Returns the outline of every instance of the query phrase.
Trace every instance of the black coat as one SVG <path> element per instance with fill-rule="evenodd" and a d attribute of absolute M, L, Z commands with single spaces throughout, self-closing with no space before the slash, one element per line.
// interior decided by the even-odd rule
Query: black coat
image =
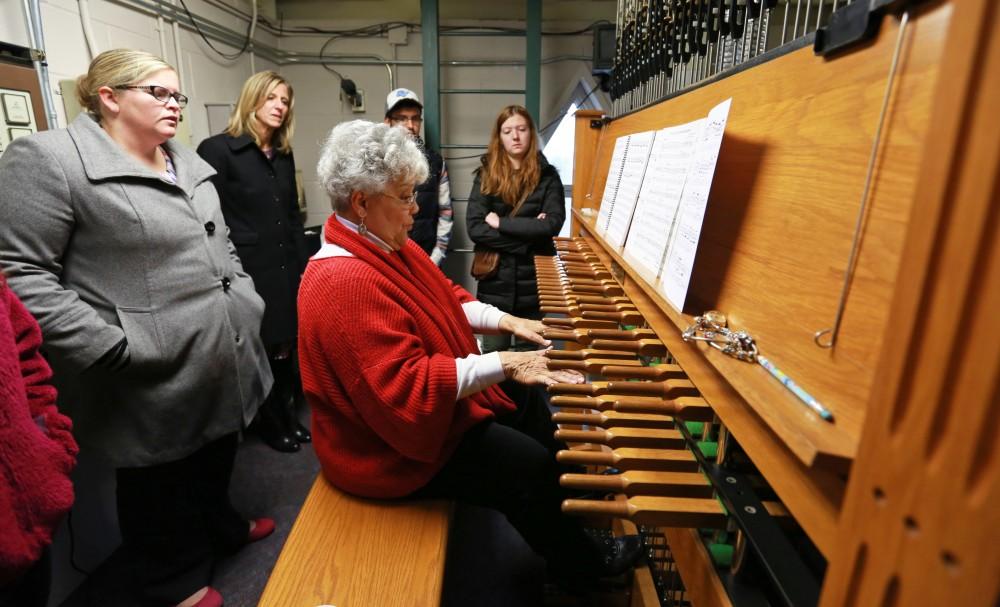
<path fill-rule="evenodd" d="M 224 133 L 205 139 L 198 147 L 198 154 L 216 169 L 217 175 L 212 178 L 218 192 L 225 221 L 230 231 L 229 237 L 235 246 L 244 268 L 253 279 L 256 290 L 265 301 L 266 307 L 261 329 L 262 338 L 266 346 L 294 342 L 297 328 L 296 305 L 298 285 L 307 260 L 303 229 L 299 216 L 293 155 L 278 152 L 270 161 L 248 134 L 235 138 Z"/>
<path fill-rule="evenodd" d="M 414 224 L 408 236 L 430 255 L 437 245 L 437 231 L 440 213 L 439 198 L 439 189 L 443 164 L 443 160 L 440 154 L 428 148 L 424 148 L 424 154 L 429 166 L 429 176 L 427 180 L 415 188 L 419 209 L 414 218 Z"/>
<path fill-rule="evenodd" d="M 477 172 L 470 196 L 466 218 L 469 236 L 476 244 L 501 252 L 498 272 L 492 278 L 478 281 L 477 299 L 518 316 L 539 317 L 539 308 L 535 269 L 533 257 L 537 255 L 555 255 L 555 250 L 552 238 L 558 235 L 565 220 L 565 192 L 557 171 L 540 153 L 541 173 L 538 185 L 527 198 L 515 217 L 507 217 L 512 207 L 496 196 L 482 194 L 480 190 L 480 176 Z M 490 211 L 500 215 L 499 229 L 494 229 L 485 223 L 485 217 Z M 540 220 L 536 217 L 544 212 L 547 218 Z"/>

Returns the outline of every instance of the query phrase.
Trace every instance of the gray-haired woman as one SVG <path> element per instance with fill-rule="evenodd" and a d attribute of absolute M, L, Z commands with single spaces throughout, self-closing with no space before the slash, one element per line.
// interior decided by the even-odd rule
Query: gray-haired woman
<path fill-rule="evenodd" d="M 213 607 L 223 604 L 220 595 L 209 587 L 214 558 L 268 534 L 275 527 L 272 519 L 245 520 L 229 503 L 228 488 L 239 435 L 271 387 L 272 378 L 259 335 L 263 304 L 228 240 L 216 190 L 210 180 L 215 171 L 192 151 L 171 141 L 188 98 L 179 92 L 177 72 L 161 59 L 141 51 L 118 49 L 99 54 L 78 83 L 76 96 L 86 110 L 66 129 L 41 133 L 12 142 L 0 161 L 0 250 L 10 286 L 40 323 L 57 384 L 84 455 L 102 457 L 116 468 L 118 523 L 143 601 L 161 605 Z"/>
<path fill-rule="evenodd" d="M 630 566 L 640 552 L 634 536 L 603 550 L 589 539 L 575 520 L 561 514 L 562 493 L 551 447 L 553 426 L 526 428 L 525 420 L 545 419 L 542 401 L 513 403 L 498 385 L 504 379 L 531 385 L 583 380 L 578 373 L 547 370 L 542 352 L 502 352 L 480 355 L 472 332 L 511 333 L 545 346 L 540 322 L 518 318 L 475 300 L 467 291 L 449 281 L 407 233 L 417 208 L 412 189 L 427 177 L 424 156 L 404 130 L 357 120 L 335 127 L 323 145 L 317 172 L 336 210 L 326 224 L 325 245 L 307 266 L 299 296 L 301 370 L 306 396 L 313 409 L 314 444 L 326 478 L 340 489 L 362 496 L 384 498 L 443 497 L 498 509 L 560 576 L 616 574 Z"/>

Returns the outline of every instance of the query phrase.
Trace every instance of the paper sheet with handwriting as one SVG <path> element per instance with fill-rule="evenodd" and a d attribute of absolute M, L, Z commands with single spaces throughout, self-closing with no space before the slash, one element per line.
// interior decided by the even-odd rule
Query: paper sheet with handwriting
<path fill-rule="evenodd" d="M 654 139 L 657 131 L 648 131 L 631 134 L 619 181 L 617 192 L 610 214 L 605 238 L 614 248 L 620 248 L 624 243 L 632 221 L 635 206 L 644 177 L 646 173 L 647 163 Z"/>
<path fill-rule="evenodd" d="M 679 311 L 683 311 L 686 297 L 692 273 L 706 207 L 732 100 L 728 99 L 710 110 L 693 148 L 693 157 L 683 189 L 676 214 L 675 225 L 670 236 L 660 276 L 660 290 L 667 300 Z"/>
<path fill-rule="evenodd" d="M 624 250 L 624 257 L 654 278 L 658 275 L 677 213 L 681 195 L 693 157 L 692 149 L 696 139 L 701 133 L 706 119 L 700 119 L 686 124 L 665 128 L 657 132 L 650 151 L 646 172 L 638 197 Z"/>
<path fill-rule="evenodd" d="M 617 137 L 610 164 L 608 177 L 605 185 L 596 225 L 599 232 L 604 233 L 607 229 L 611 213 L 613 208 L 630 139 L 629 135 Z"/>

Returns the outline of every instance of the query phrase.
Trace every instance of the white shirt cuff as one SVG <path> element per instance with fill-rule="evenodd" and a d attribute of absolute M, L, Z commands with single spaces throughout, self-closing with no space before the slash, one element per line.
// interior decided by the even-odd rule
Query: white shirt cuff
<path fill-rule="evenodd" d="M 461 399 L 485 389 L 490 386 L 501 382 L 506 378 L 498 351 L 483 355 L 471 354 L 463 358 L 456 358 L 456 363 L 458 390 L 457 399 Z"/>

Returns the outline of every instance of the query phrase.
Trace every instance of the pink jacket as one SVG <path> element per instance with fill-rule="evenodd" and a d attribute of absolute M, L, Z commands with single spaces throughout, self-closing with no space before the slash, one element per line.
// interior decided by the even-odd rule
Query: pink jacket
<path fill-rule="evenodd" d="M 41 333 L 38 325 L 0 276 L 0 520 L 2 524 L 0 535 L 0 586 L 6 585 L 19 577 L 40 555 L 42 549 L 50 542 L 54 529 L 72 504 L 74 495 L 69 475 L 76 463 L 77 445 L 71 433 L 72 423 L 55 408 L 56 390 L 50 385 L 51 370 L 39 351 L 41 344 Z"/>

